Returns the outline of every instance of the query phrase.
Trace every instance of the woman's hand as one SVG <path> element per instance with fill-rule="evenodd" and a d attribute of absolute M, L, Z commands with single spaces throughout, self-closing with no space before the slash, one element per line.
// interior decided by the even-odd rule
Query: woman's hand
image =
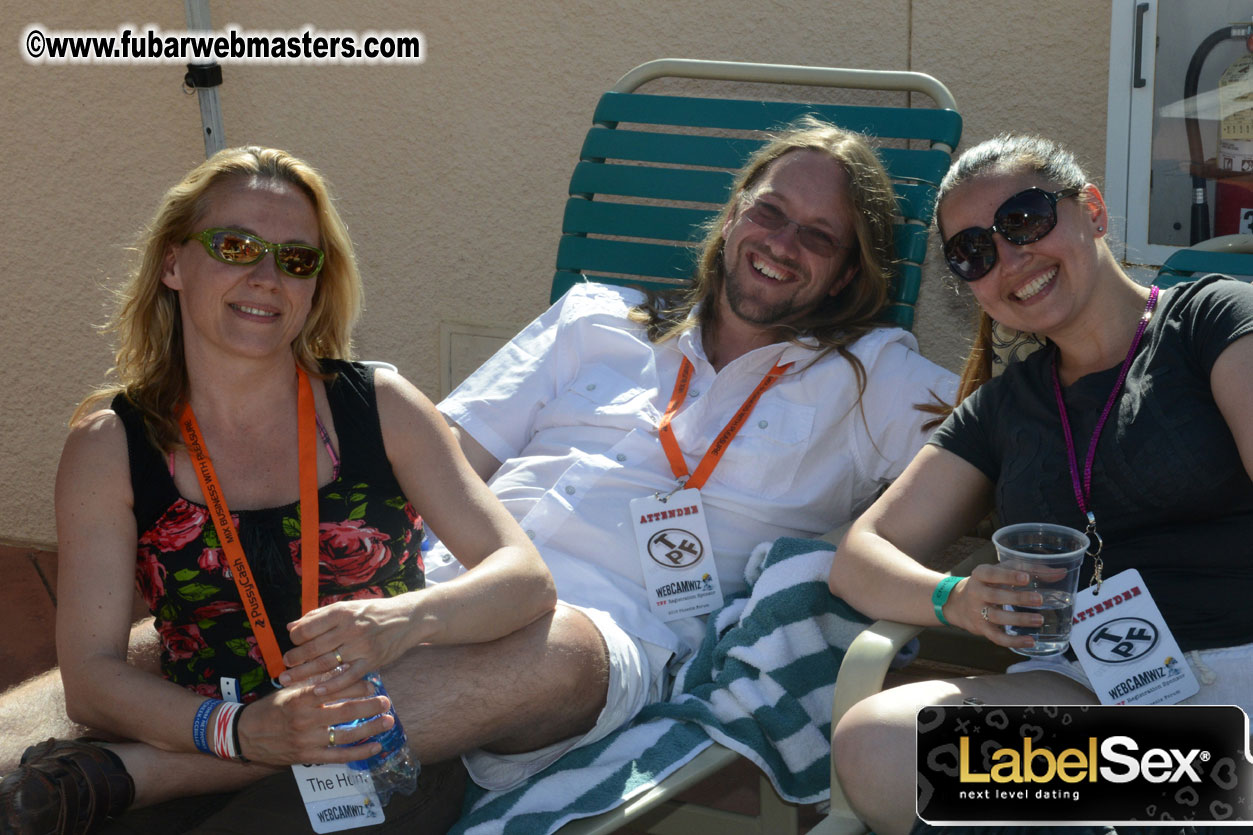
<path fill-rule="evenodd" d="M 421 590 L 391 598 L 342 601 L 314 610 L 288 626 L 290 635 L 296 646 L 283 656 L 288 668 L 278 679 L 286 687 L 339 669 L 335 676 L 327 678 L 325 685 L 340 684 L 361 679 L 367 673 L 379 670 L 397 659 L 420 641 L 415 635 L 415 625 L 420 622 L 416 602 Z"/>
<path fill-rule="evenodd" d="M 380 743 L 355 744 L 393 727 L 395 718 L 385 714 L 391 704 L 386 696 L 374 696 L 372 688 L 362 680 L 338 676 L 334 679 L 319 683 L 310 682 L 282 689 L 253 703 L 240 715 L 238 728 L 241 754 L 252 761 L 278 767 L 298 763 L 344 763 L 367 758 L 381 751 Z M 332 726 L 373 717 L 370 721 L 349 729 L 332 728 Z"/>
<path fill-rule="evenodd" d="M 1044 617 L 1035 611 L 1009 611 L 1002 607 L 1009 605 L 1025 609 L 1036 609 L 1042 605 L 1043 599 L 1038 591 L 1024 587 L 1031 582 L 1032 576 L 1028 572 L 1007 568 L 998 564 L 981 564 L 975 567 L 971 575 L 956 586 L 945 607 L 946 618 L 952 623 L 974 634 L 982 635 L 994 643 L 1011 648 L 1030 648 L 1036 643 L 1032 636 L 1011 636 L 1004 630 L 1007 625 L 1027 628 L 1042 626 Z M 1037 573 L 1043 574 L 1054 569 L 1040 569 Z M 1064 576 L 1065 569 L 1055 569 Z"/>

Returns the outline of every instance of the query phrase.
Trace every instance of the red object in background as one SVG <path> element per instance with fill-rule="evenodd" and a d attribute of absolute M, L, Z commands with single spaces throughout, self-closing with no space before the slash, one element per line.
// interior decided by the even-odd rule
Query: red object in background
<path fill-rule="evenodd" d="M 1253 234 L 1253 37 L 1246 41 L 1247 51 L 1228 66 L 1219 80 L 1218 87 L 1220 108 L 1219 145 L 1217 158 L 1218 176 L 1215 189 L 1214 235 Z"/>
<path fill-rule="evenodd" d="M 1216 187 L 1214 236 L 1238 234 L 1253 234 L 1253 186 L 1244 182 L 1244 178 L 1218 180 Z"/>

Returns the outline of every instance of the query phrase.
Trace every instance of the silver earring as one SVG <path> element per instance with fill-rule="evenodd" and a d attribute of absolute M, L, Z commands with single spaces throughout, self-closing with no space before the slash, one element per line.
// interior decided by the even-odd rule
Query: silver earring
<path fill-rule="evenodd" d="M 1102 232 L 1102 234 L 1105 230 L 1105 227 L 1103 226 L 1098 225 L 1097 230 L 1098 232 Z"/>

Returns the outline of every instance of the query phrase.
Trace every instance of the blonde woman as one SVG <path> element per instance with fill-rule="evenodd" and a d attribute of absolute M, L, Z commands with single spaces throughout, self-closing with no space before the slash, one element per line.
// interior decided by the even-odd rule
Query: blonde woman
<path fill-rule="evenodd" d="M 350 241 L 318 172 L 283 151 L 250 147 L 221 151 L 166 193 L 143 248 L 142 263 L 124 292 L 116 322 L 118 383 L 95 393 L 76 413 L 60 464 L 56 492 L 59 556 L 58 652 L 69 718 L 118 742 L 49 741 L 27 750 L 23 765 L 0 783 L 0 822 L 19 831 L 86 831 L 129 807 L 180 795 L 239 788 L 292 763 L 340 763 L 367 758 L 380 750 L 368 737 L 392 727 L 388 701 L 362 681 L 419 645 L 476 643 L 500 638 L 550 613 L 556 603 L 550 576 L 528 539 L 467 464 L 445 423 L 426 398 L 397 374 L 350 363 L 350 335 L 360 307 L 361 285 Z M 132 590 L 136 584 L 153 613 L 162 644 L 158 671 L 126 663 Z M 423 591 L 423 519 L 438 525 L 446 543 L 471 570 L 463 581 Z M 306 677 L 330 670 L 333 676 L 315 686 Z M 351 730 L 330 726 L 378 716 Z"/>

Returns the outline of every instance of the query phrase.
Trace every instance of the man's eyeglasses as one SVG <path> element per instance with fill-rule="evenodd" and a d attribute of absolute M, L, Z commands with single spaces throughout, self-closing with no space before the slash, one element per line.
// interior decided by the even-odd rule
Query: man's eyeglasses
<path fill-rule="evenodd" d="M 846 246 L 842 244 L 830 234 L 818 228 L 799 224 L 773 205 L 759 201 L 750 204 L 743 209 L 742 216 L 755 225 L 769 231 L 776 231 L 788 225 L 795 226 L 798 240 L 802 246 L 818 256 L 830 256 Z"/>
<path fill-rule="evenodd" d="M 209 255 L 221 262 L 242 266 L 256 263 L 273 251 L 278 269 L 288 276 L 302 279 L 315 277 L 323 267 L 324 255 L 322 250 L 314 246 L 302 244 L 281 244 L 271 243 L 252 235 L 240 231 L 221 228 L 210 228 L 187 238 L 200 241 Z"/>
<path fill-rule="evenodd" d="M 951 271 L 960 278 L 968 282 L 980 279 L 992 269 L 998 259 L 993 233 L 998 232 L 1010 243 L 1021 246 L 1041 240 L 1057 225 L 1057 201 L 1080 194 L 1081 188 L 1072 188 L 1051 192 L 1035 187 L 1014 194 L 1002 203 L 993 216 L 994 224 L 989 228 L 971 227 L 956 233 L 943 244 L 944 256 Z"/>

